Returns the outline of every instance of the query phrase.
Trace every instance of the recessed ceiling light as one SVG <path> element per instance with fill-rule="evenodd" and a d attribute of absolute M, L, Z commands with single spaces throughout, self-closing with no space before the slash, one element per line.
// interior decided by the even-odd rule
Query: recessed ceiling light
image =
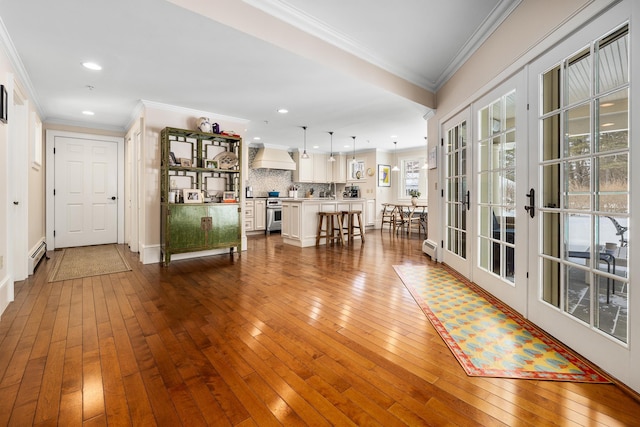
<path fill-rule="evenodd" d="M 600 104 L 600 107 L 610 107 L 614 105 L 614 103 L 612 102 L 606 102 L 608 103 L 604 103 Z"/>
<path fill-rule="evenodd" d="M 312 148 L 317 149 L 320 147 L 318 145 L 314 145 L 313 147 L 312 145 Z"/>
<path fill-rule="evenodd" d="M 395 138 L 393 139 L 397 138 L 397 135 L 391 135 L 390 138 Z"/>
<path fill-rule="evenodd" d="M 86 68 L 91 70 L 98 71 L 102 70 L 102 66 L 99 65 L 99 64 L 92 62 L 83 62 L 82 65 Z"/>
<path fill-rule="evenodd" d="M 611 123 L 605 123 L 600 126 L 602 127 L 609 127 L 614 125 L 616 123 L 609 122 Z"/>
<path fill-rule="evenodd" d="M 344 145 L 344 148 L 350 148 L 350 145 L 346 144 L 348 145 Z"/>
<path fill-rule="evenodd" d="M 257 136 L 252 139 L 257 141 L 262 139 L 261 138 L 261 137 Z"/>
<path fill-rule="evenodd" d="M 288 110 L 284 108 L 281 108 L 276 111 L 281 114 L 285 114 L 289 112 Z"/>
<path fill-rule="evenodd" d="M 95 113 L 91 111 L 86 110 L 81 113 L 85 115 L 91 116 L 95 115 Z"/>

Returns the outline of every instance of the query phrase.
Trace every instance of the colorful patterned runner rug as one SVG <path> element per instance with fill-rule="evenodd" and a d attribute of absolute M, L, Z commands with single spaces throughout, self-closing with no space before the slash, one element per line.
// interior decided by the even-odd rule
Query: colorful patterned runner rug
<path fill-rule="evenodd" d="M 607 383 L 612 382 L 592 367 L 537 328 L 527 322 L 514 311 L 473 284 L 459 279 L 442 267 L 416 266 L 392 266 L 421 308 L 469 376 L 478 376 L 584 382 Z"/>

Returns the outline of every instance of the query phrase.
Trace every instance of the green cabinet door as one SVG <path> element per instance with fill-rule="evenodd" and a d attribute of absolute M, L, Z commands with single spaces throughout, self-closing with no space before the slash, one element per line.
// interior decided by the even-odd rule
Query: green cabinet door
<path fill-rule="evenodd" d="M 218 204 L 208 206 L 210 216 L 212 219 L 212 229 L 208 234 L 208 245 L 212 247 L 223 247 L 236 246 L 240 244 L 241 234 L 240 213 L 238 204 Z"/>

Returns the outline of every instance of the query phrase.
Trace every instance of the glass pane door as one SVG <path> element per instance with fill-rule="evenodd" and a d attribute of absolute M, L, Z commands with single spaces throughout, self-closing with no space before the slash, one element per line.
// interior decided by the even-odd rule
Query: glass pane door
<path fill-rule="evenodd" d="M 445 173 L 444 191 L 445 223 L 446 227 L 444 245 L 444 261 L 468 278 L 470 274 L 468 244 L 468 218 L 471 194 L 467 186 L 468 168 L 470 164 L 468 160 L 468 120 L 462 115 L 448 121 L 443 128 L 445 137 L 443 141 Z"/>

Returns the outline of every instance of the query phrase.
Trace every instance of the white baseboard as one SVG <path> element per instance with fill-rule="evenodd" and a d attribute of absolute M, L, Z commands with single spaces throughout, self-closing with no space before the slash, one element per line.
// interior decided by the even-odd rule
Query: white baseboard
<path fill-rule="evenodd" d="M 8 306 L 10 302 L 14 301 L 14 285 L 13 281 L 9 276 L 5 276 L 0 283 L 0 316 Z"/>

